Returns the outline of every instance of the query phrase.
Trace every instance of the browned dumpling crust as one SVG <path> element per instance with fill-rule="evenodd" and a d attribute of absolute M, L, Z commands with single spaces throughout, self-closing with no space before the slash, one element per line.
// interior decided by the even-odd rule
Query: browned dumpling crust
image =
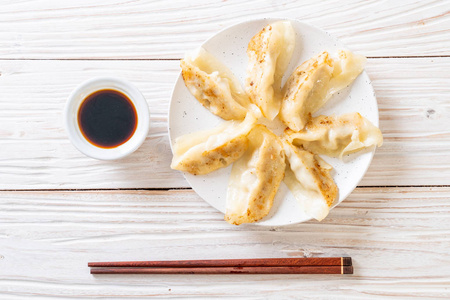
<path fill-rule="evenodd" d="M 330 208 L 338 196 L 338 189 L 330 173 L 333 168 L 318 156 L 300 147 L 296 147 L 286 140 L 282 140 L 287 162 L 286 172 L 284 181 L 292 193 L 299 203 L 301 208 L 307 215 L 320 221 L 328 215 Z"/>
<path fill-rule="evenodd" d="M 281 110 L 279 116 L 280 120 L 287 126 L 293 130 L 298 131 L 302 129 L 308 121 L 312 113 L 314 112 L 324 104 L 326 88 L 331 78 L 333 69 L 333 64 L 329 56 L 328 52 L 324 52 L 319 55 L 308 60 L 301 65 L 294 71 L 285 84 Z"/>
<path fill-rule="evenodd" d="M 170 168 L 196 175 L 201 175 L 206 174 L 229 165 L 241 157 L 247 149 L 249 144 L 247 136 L 256 123 L 256 119 L 249 113 L 243 122 L 235 121 L 229 121 L 219 127 L 182 136 L 175 141 L 174 148 L 174 154 Z"/>
<path fill-rule="evenodd" d="M 240 159 L 233 164 L 228 187 L 225 220 L 232 224 L 239 225 L 245 223 L 252 223 L 260 220 L 268 214 L 273 204 L 273 200 L 278 190 L 280 184 L 284 176 L 285 168 L 285 157 L 280 139 L 263 125 L 257 125 L 249 135 L 249 148 Z"/>
<path fill-rule="evenodd" d="M 226 120 L 243 120 L 247 114 L 250 103 L 248 97 L 237 79 L 232 72 L 212 55 L 202 48 L 201 48 L 182 59 L 180 64 L 182 71 L 182 75 L 185 85 L 194 97 L 206 108 L 214 114 Z"/>
<path fill-rule="evenodd" d="M 268 25 L 252 38 L 248 45 L 247 54 L 249 59 L 245 86 L 246 91 L 249 96 L 251 101 L 261 109 L 262 113 L 267 119 L 272 120 L 278 115 L 281 105 L 281 80 L 287 68 L 295 47 L 295 33 L 289 21 L 281 21 Z"/>
<path fill-rule="evenodd" d="M 295 70 L 289 78 L 283 89 L 283 97 L 282 104 L 279 116 L 286 126 L 295 131 L 301 131 L 310 118 L 312 114 L 319 110 L 334 94 L 351 84 L 363 70 L 366 60 L 364 56 L 354 54 L 346 50 L 339 50 L 337 58 L 332 58 L 326 51 L 306 61 Z"/>

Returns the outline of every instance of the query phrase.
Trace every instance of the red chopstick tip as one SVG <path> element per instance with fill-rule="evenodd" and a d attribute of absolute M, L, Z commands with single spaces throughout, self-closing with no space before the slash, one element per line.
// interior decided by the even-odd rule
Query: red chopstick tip
<path fill-rule="evenodd" d="M 342 263 L 343 261 L 342 265 L 347 266 L 352 266 L 352 261 L 351 257 L 342 257 Z"/>
<path fill-rule="evenodd" d="M 353 274 L 353 266 L 343 266 L 343 270 L 342 274 Z"/>

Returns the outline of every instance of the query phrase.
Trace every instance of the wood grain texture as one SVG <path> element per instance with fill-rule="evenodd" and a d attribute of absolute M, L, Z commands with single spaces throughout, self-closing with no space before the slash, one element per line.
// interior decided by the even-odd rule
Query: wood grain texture
<path fill-rule="evenodd" d="M 51 192 L 0 192 L 0 297 L 11 299 L 34 295 L 43 298 L 51 296 L 72 298 L 91 297 L 141 298 L 147 296 L 204 297 L 211 298 L 222 297 L 291 298 L 352 299 L 365 297 L 372 299 L 413 298 L 445 299 L 450 297 L 450 258 L 448 250 L 450 246 L 450 188 L 359 188 L 321 223 L 314 221 L 284 227 L 234 226 L 225 222 L 221 213 L 217 212 L 190 190 L 165 191 Z M 316 256 L 352 256 L 355 274 L 349 276 L 327 275 L 198 275 L 192 276 L 172 275 L 93 276 L 89 274 L 88 261 L 242 258 L 275 257 L 311 257 Z"/>
<path fill-rule="evenodd" d="M 311 23 L 333 34 L 352 49 L 368 56 L 405 56 L 450 55 L 450 12 L 448 1 L 431 0 L 425 1 L 362 1 L 358 0 L 348 1 L 297 1 L 293 0 L 285 1 L 238 1 L 132 1 L 110 0 L 100 2 L 87 0 L 79 1 L 7 1 L 0 6 L 0 58 L 89 59 L 95 58 L 140 59 L 180 58 L 187 49 L 194 48 L 218 31 L 233 24 L 254 18 L 269 17 L 289 17 Z"/>
<path fill-rule="evenodd" d="M 3 61 L 0 64 L 0 189 L 123 188 L 156 188 L 189 187 L 181 173 L 170 169 L 171 152 L 167 136 L 167 114 L 172 86 L 179 73 L 178 61 Z M 373 162 L 361 185 L 366 186 L 429 185 L 450 185 L 450 104 L 448 97 L 450 90 L 450 58 L 418 58 L 414 59 L 370 59 L 366 69 L 372 80 L 378 99 L 380 114 L 380 126 L 385 138 L 385 143 L 377 152 Z M 70 144 L 62 124 L 62 111 L 68 95 L 80 82 L 89 78 L 104 75 L 122 77 L 131 81 L 141 90 L 149 103 L 152 124 L 150 134 L 141 148 L 128 158 L 113 162 L 99 161 L 85 157 Z"/>

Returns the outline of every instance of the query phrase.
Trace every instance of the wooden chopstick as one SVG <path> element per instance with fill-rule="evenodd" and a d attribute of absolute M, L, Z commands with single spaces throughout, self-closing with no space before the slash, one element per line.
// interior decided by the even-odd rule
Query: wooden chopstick
<path fill-rule="evenodd" d="M 232 259 L 210 260 L 192 260 L 170 261 L 136 261 L 114 262 L 91 262 L 87 264 L 91 268 L 91 274 L 353 274 L 352 261 L 350 257 L 318 257 L 314 258 L 276 258 L 254 259 Z"/>
<path fill-rule="evenodd" d="M 89 262 L 88 267 L 155 267 L 164 268 L 175 267 L 179 268 L 188 267 L 270 267 L 293 266 L 351 266 L 352 262 L 351 257 L 316 257 L 312 258 L 272 258 L 250 259 L 230 259 L 208 260 L 188 260 L 166 261 L 134 261 L 112 262 Z"/>
<path fill-rule="evenodd" d="M 353 266 L 285 266 L 281 267 L 202 267 L 162 268 L 130 267 L 111 267 L 95 268 L 91 269 L 91 274 L 353 274 Z"/>

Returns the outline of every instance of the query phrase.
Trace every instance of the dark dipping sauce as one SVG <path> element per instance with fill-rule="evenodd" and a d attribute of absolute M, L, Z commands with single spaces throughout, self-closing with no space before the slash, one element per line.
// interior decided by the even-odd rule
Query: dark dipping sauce
<path fill-rule="evenodd" d="M 78 123 L 83 136 L 92 144 L 101 148 L 115 148 L 127 142 L 133 135 L 137 126 L 137 115 L 135 107 L 129 98 L 125 95 L 118 91 L 109 89 L 105 89 L 94 92 L 85 98 L 78 111 Z"/>

